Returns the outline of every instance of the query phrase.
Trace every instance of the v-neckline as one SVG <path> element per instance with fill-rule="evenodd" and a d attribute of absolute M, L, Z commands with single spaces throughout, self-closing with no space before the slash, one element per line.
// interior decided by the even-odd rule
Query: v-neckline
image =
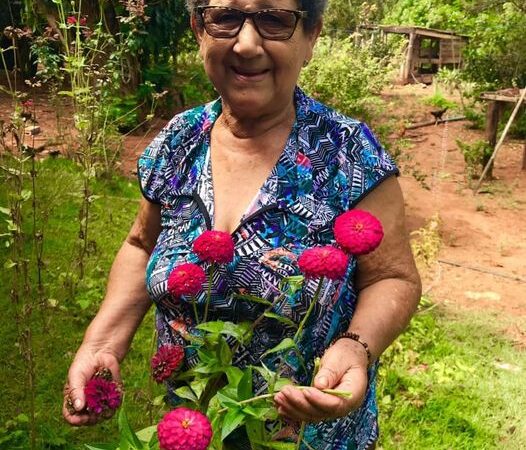
<path fill-rule="evenodd" d="M 271 170 L 247 206 L 244 212 L 239 219 L 235 227 L 230 234 L 234 235 L 236 232 L 246 220 L 271 207 L 278 206 L 278 199 L 279 195 L 278 188 L 279 170 L 280 166 L 290 165 L 291 152 L 295 147 L 294 143 L 297 139 L 298 115 L 296 114 L 294 121 L 283 148 Z M 198 184 L 198 193 L 203 202 L 209 217 L 211 230 L 215 230 L 215 193 L 213 179 L 211 151 L 211 134 L 214 124 L 210 125 L 202 144 L 204 147 L 205 159 L 202 172 Z"/>

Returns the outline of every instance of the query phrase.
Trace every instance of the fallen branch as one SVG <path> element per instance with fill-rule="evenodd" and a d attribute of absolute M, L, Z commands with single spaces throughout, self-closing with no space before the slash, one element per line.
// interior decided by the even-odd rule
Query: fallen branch
<path fill-rule="evenodd" d="M 438 260 L 439 263 L 452 266 L 466 269 L 479 272 L 489 274 L 498 277 L 512 280 L 523 283 L 526 283 L 526 279 L 521 277 L 502 273 L 496 272 L 489 269 L 482 268 L 474 266 L 466 265 L 446 260 Z"/>
<path fill-rule="evenodd" d="M 452 122 L 462 121 L 468 119 L 464 116 L 459 116 L 461 117 L 456 117 L 444 119 L 436 120 L 429 121 L 410 125 L 404 128 L 407 130 L 412 130 L 416 129 L 435 125 Z"/>

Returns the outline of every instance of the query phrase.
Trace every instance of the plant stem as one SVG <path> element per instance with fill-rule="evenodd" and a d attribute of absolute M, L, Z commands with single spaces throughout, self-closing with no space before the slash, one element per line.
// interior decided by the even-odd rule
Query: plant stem
<path fill-rule="evenodd" d="M 316 291 L 307 311 L 298 328 L 293 338 L 296 343 L 300 337 L 304 327 L 311 314 L 314 307 L 319 297 L 323 283 L 325 277 L 320 277 Z"/>
<path fill-rule="evenodd" d="M 199 321 L 199 317 L 196 303 L 196 299 L 195 296 L 192 296 L 191 299 L 193 309 L 195 317 L 196 324 L 197 326 L 200 322 Z"/>
<path fill-rule="evenodd" d="M 263 394 L 252 398 L 237 402 L 238 405 L 244 405 L 252 403 L 261 400 L 269 399 L 274 397 L 280 391 L 276 391 L 273 393 Z M 321 392 L 328 394 L 334 395 L 339 397 L 348 398 L 352 395 L 350 392 L 331 389 L 322 389 Z M 313 386 L 294 386 L 294 388 L 301 390 L 305 390 L 310 388 Z M 229 408 L 223 408 L 218 411 L 218 415 L 219 414 L 223 413 L 229 410 Z"/>
<path fill-rule="evenodd" d="M 211 299 L 211 290 L 213 279 L 213 275 L 215 268 L 215 263 L 211 263 L 209 272 L 208 277 L 207 295 L 204 314 L 203 321 L 204 322 L 206 322 L 208 317 L 208 312 L 209 306 Z"/>

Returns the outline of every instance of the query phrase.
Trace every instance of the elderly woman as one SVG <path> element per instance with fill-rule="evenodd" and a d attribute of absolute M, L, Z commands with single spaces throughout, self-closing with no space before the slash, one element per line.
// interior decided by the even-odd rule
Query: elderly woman
<path fill-rule="evenodd" d="M 306 96 L 296 85 L 301 68 L 309 62 L 320 30 L 326 0 L 188 0 L 192 28 L 196 36 L 207 74 L 220 95 L 218 100 L 175 116 L 146 150 L 137 164 L 143 197 L 138 216 L 113 265 L 104 302 L 87 331 L 69 371 L 68 380 L 77 415 L 64 408 L 65 419 L 74 426 L 94 423 L 97 419 L 82 412 L 85 402 L 82 388 L 98 366 L 106 366 L 119 378 L 119 363 L 124 358 L 134 334 L 152 301 L 156 304 L 158 336 L 161 343 L 180 343 L 182 330 L 192 322 L 192 311 L 187 304 L 173 305 L 167 290 L 167 278 L 172 268 L 191 257 L 193 240 L 207 228 L 231 233 L 235 244 L 235 260 L 215 273 L 209 320 L 254 320 L 261 312 L 256 304 L 235 300 L 234 293 L 246 293 L 272 299 L 282 277 L 299 274 L 295 256 L 308 247 L 335 243 L 332 228 L 335 216 L 355 207 L 372 213 L 383 223 L 385 238 L 374 253 L 351 260 L 344 281 L 328 281 L 301 340 L 306 360 L 323 355 L 321 367 L 311 390 L 299 390 L 289 385 L 274 396 L 279 414 L 288 419 L 309 422 L 305 436 L 310 448 L 332 450 L 373 448 L 378 437 L 375 385 L 378 357 L 407 325 L 420 297 L 420 282 L 410 250 L 404 222 L 404 205 L 395 165 L 365 125 L 340 114 Z M 269 320 L 260 323 L 249 346 L 238 350 L 236 363 L 242 366 L 258 362 L 263 353 L 294 332 Z M 303 294 L 298 302 L 281 302 L 274 311 L 298 322 L 305 314 L 312 292 Z M 341 398 L 321 392 L 326 387 L 352 392 L 352 398 Z M 204 294 L 198 297 L 198 308 L 203 308 Z"/>

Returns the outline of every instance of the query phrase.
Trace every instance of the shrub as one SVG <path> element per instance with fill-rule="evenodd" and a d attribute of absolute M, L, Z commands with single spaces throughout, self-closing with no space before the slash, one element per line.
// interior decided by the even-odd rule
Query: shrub
<path fill-rule="evenodd" d="M 457 138 L 456 142 L 463 155 L 465 161 L 468 178 L 474 178 L 478 176 L 489 160 L 492 154 L 492 149 L 488 142 L 483 140 L 480 140 L 470 144 L 464 142 Z"/>
<path fill-rule="evenodd" d="M 370 119 L 378 107 L 379 101 L 376 95 L 387 85 L 391 78 L 392 70 L 386 59 L 374 56 L 373 49 L 369 46 L 357 47 L 350 38 L 338 39 L 333 39 L 329 37 L 322 37 L 318 41 L 313 58 L 310 63 L 303 71 L 300 78 L 300 84 L 309 94 L 345 114 L 356 116 L 365 120 Z"/>

